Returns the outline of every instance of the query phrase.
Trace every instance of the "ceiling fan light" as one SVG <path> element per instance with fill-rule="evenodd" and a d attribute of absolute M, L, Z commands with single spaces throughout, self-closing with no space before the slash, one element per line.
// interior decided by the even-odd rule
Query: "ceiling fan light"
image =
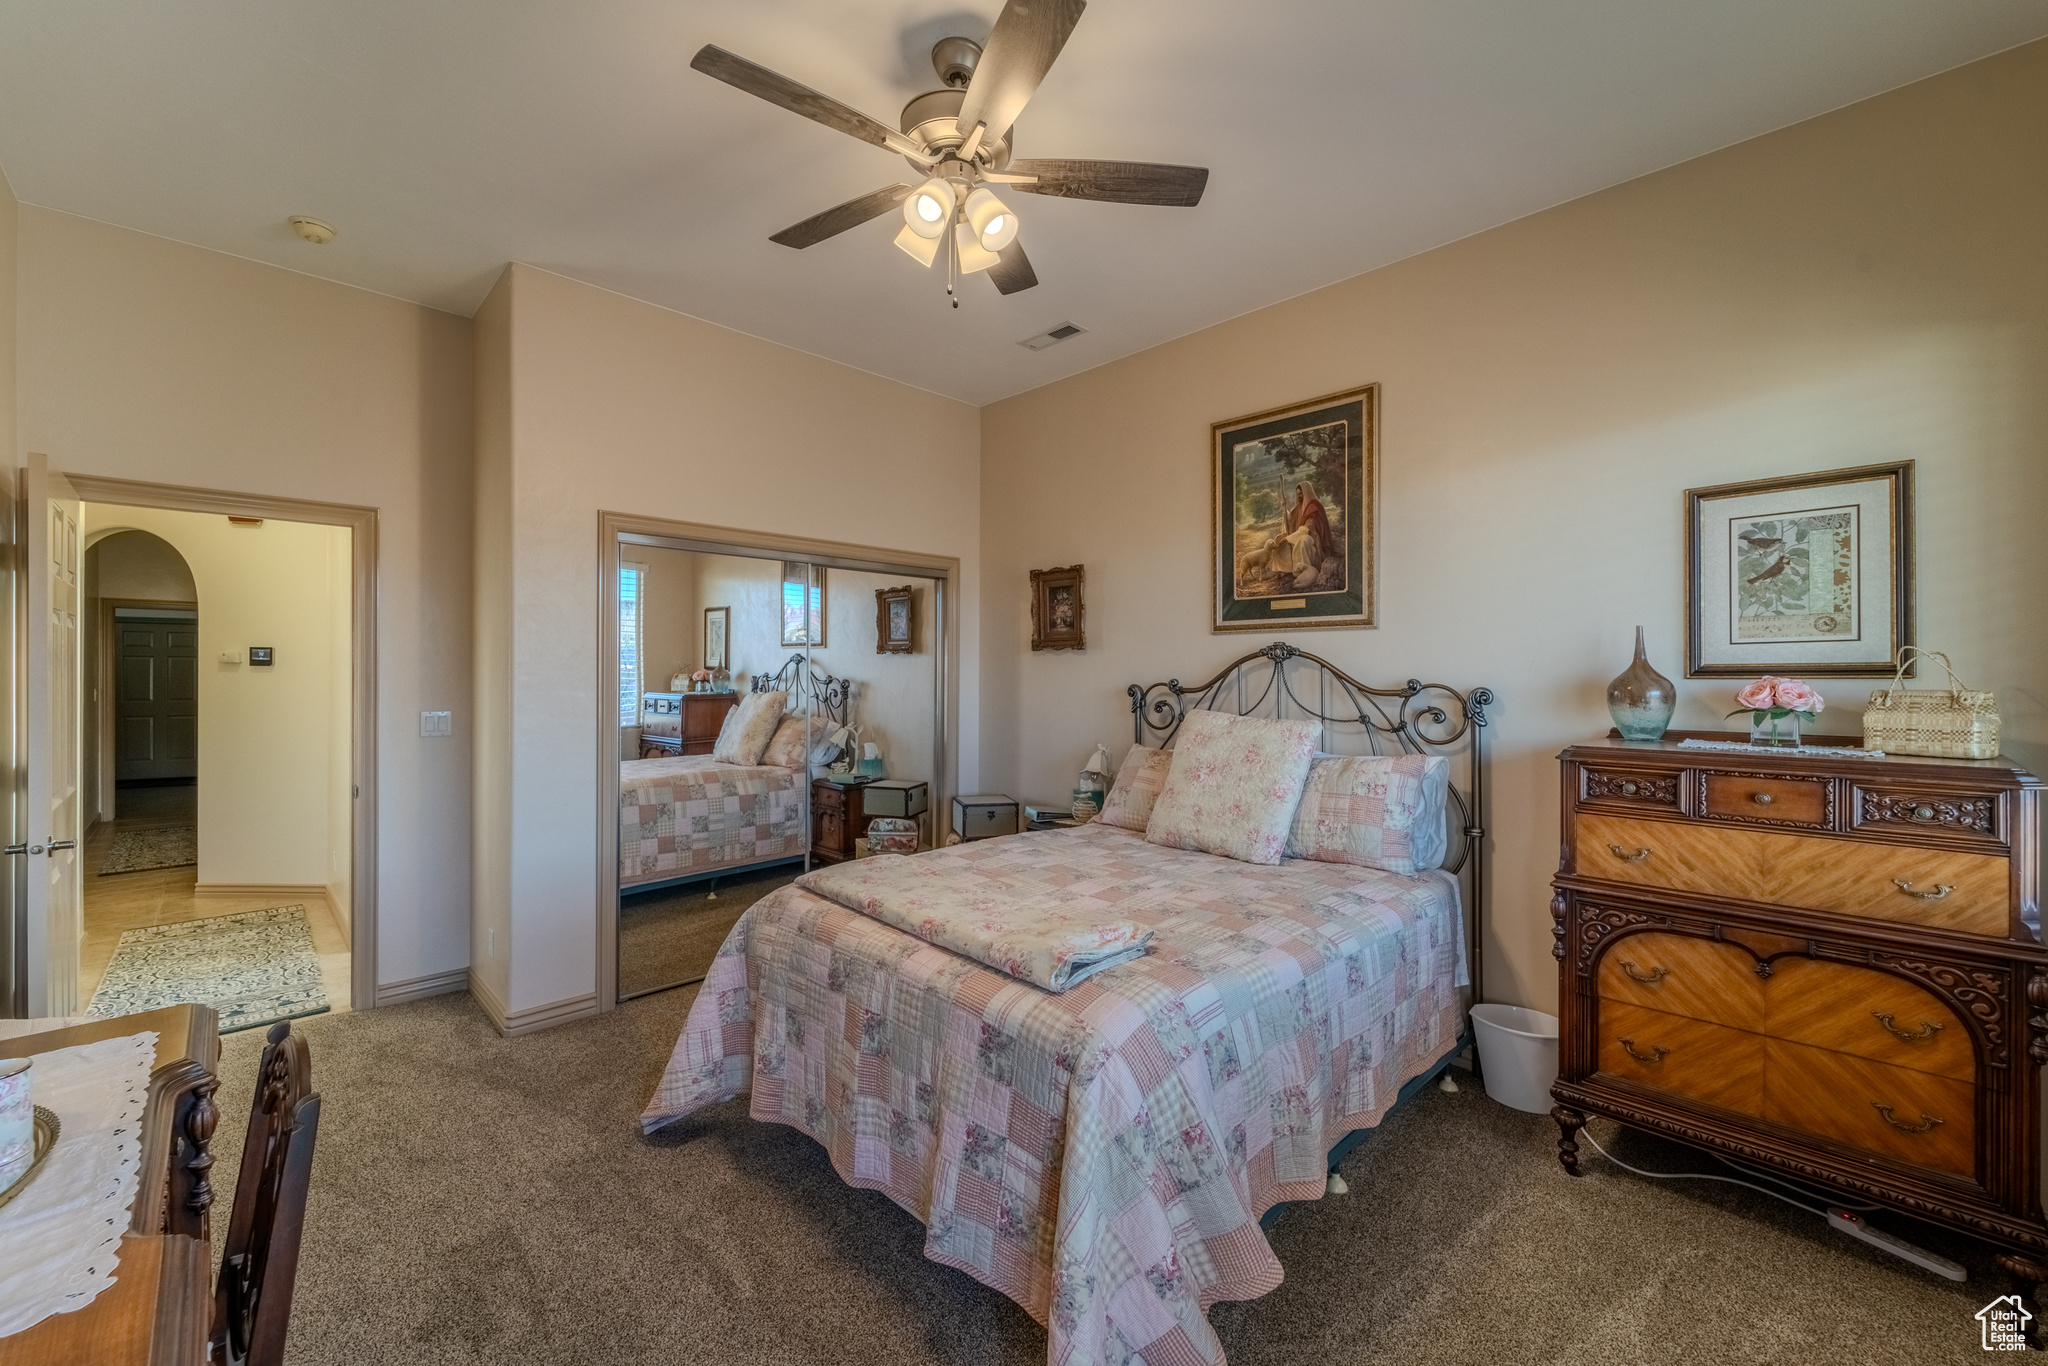
<path fill-rule="evenodd" d="M 985 187 L 978 187 L 968 196 L 964 206 L 966 216 L 980 246 L 987 252 L 998 253 L 1016 239 L 1019 225 L 1016 215 L 992 192 Z"/>
<path fill-rule="evenodd" d="M 940 243 L 937 237 L 926 238 L 907 224 L 899 232 L 895 239 L 895 245 L 922 265 L 930 267 L 935 260 Z"/>
<path fill-rule="evenodd" d="M 999 260 L 998 254 L 983 247 L 970 223 L 958 223 L 956 227 L 956 241 L 958 252 L 960 273 L 967 274 L 985 270 L 997 264 Z"/>
<path fill-rule="evenodd" d="M 904 202 L 904 216 L 907 227 L 917 236 L 935 241 L 941 236 L 954 213 L 955 201 L 953 188 L 944 179 L 933 177 L 913 191 Z"/>

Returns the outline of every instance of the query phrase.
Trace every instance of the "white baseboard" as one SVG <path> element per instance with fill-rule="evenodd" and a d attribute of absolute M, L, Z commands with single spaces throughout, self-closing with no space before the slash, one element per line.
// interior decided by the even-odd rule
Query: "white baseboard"
<path fill-rule="evenodd" d="M 323 888 L 333 919 L 340 931 L 343 939 L 349 950 L 353 953 L 353 921 L 352 908 L 338 888 L 332 885 L 328 885 Z"/>
<path fill-rule="evenodd" d="M 470 988 L 469 969 L 463 968 L 380 985 L 376 988 L 376 999 L 378 1006 L 394 1005 L 438 995 L 461 991 Z"/>
<path fill-rule="evenodd" d="M 491 1023 L 501 1034 L 505 1032 L 505 1007 L 480 974 L 472 967 L 468 972 L 468 987 L 473 997 L 484 1011 Z"/>

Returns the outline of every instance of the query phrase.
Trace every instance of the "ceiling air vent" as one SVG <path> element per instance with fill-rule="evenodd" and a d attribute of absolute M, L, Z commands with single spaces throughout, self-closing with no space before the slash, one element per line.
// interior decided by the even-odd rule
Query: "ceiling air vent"
<path fill-rule="evenodd" d="M 1069 338 L 1083 333 L 1087 330 L 1068 321 L 1048 331 L 1023 340 L 1017 344 L 1038 352 Z"/>

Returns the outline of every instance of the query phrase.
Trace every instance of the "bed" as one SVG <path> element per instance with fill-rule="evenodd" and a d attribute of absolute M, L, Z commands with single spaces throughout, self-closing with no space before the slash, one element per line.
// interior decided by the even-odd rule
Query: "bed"
<path fill-rule="evenodd" d="M 1275 644 L 1194 689 L 1171 683 L 1130 689 L 1136 737 L 1169 743 L 1189 707 L 1296 712 L 1405 749 L 1458 746 L 1469 756 L 1468 785 L 1451 806 L 1463 844 L 1451 869 L 1406 877 L 1351 865 L 1291 860 L 1269 867 L 1149 844 L 1140 834 L 1099 824 L 981 841 L 893 862 L 974 903 L 1021 887 L 1094 895 L 1153 934 L 1147 954 L 1054 995 L 794 885 L 749 908 L 716 958 L 642 1123 L 648 1131 L 746 1091 L 754 1118 L 795 1126 L 819 1141 L 850 1185 L 881 1190 L 926 1224 L 926 1254 L 1004 1292 L 1049 1330 L 1049 1362 L 1222 1362 L 1205 1310 L 1217 1300 L 1252 1298 L 1279 1285 L 1282 1273 L 1260 1223 L 1277 1206 L 1323 1195 L 1332 1151 L 1382 1119 L 1406 1087 L 1444 1067 L 1463 1042 L 1479 902 L 1478 751 L 1488 693 L 1427 686 L 1370 690 L 1323 661 Z M 1315 703 L 1304 704 L 1288 666 L 1317 671 Z"/>
<path fill-rule="evenodd" d="M 718 764 L 708 754 L 621 761 L 620 767 L 619 826 L 619 887 L 622 892 L 638 892 L 801 859 L 809 845 L 808 762 L 800 759 L 796 766 Z M 820 671 L 797 653 L 776 672 L 750 678 L 751 692 L 786 691 L 792 715 L 805 711 L 843 725 L 853 684 Z"/>

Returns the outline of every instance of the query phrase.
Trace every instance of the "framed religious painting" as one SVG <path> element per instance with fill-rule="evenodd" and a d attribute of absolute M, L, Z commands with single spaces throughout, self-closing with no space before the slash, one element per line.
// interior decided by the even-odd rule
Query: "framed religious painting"
<path fill-rule="evenodd" d="M 1377 478 L 1378 385 L 1212 425 L 1213 632 L 1376 626 L 1375 545 Z"/>
<path fill-rule="evenodd" d="M 1913 643 L 1913 461 L 1691 489 L 1685 493 L 1688 626 L 1687 677 L 1754 677 L 1764 674 L 1829 677 L 1891 675 L 1899 648 Z"/>

